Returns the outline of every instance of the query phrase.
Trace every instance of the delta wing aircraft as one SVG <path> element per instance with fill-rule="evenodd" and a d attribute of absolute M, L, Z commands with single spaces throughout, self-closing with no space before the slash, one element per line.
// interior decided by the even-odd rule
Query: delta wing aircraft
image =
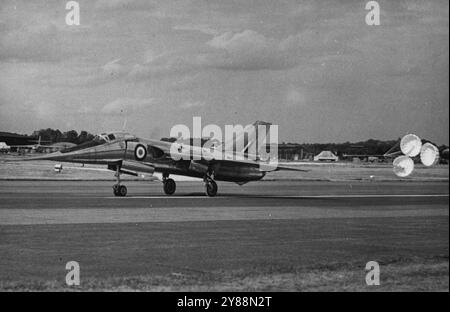
<path fill-rule="evenodd" d="M 265 140 L 270 131 L 271 123 L 257 121 L 253 125 L 249 125 L 230 142 L 221 143 L 207 148 L 179 143 L 139 138 L 126 132 L 115 132 L 99 134 L 91 141 L 44 156 L 29 158 L 25 160 L 48 160 L 87 164 L 105 164 L 109 170 L 115 171 L 117 182 L 113 187 L 114 196 L 126 196 L 127 192 L 126 186 L 122 184 L 120 178 L 121 174 L 127 174 L 137 176 L 141 173 L 152 174 L 156 172 L 162 173 L 163 191 L 168 195 L 174 194 L 176 187 L 175 181 L 169 178 L 170 174 L 203 178 L 207 196 L 213 196 L 217 195 L 218 187 L 216 181 L 226 181 L 241 184 L 262 179 L 268 171 L 284 170 L 301 171 L 307 171 L 302 169 L 282 167 L 278 166 L 270 159 L 261 159 L 262 149 L 266 147 Z M 262 133 L 257 132 L 262 126 L 266 131 Z M 255 154 L 250 153 L 252 150 Z"/>

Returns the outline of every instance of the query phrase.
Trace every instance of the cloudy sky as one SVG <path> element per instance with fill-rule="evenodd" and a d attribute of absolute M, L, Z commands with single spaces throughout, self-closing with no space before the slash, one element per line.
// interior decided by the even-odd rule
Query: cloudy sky
<path fill-rule="evenodd" d="M 279 125 L 280 141 L 310 142 L 347 141 L 396 138 L 411 132 L 440 144 L 449 144 L 449 0 L 424 1 L 418 0 L 380 0 L 381 26 L 368 26 L 365 22 L 365 0 L 347 0 L 200 0 L 80 0 L 80 26 L 69 26 L 65 24 L 66 0 L 2 0 L 0 4 L 0 130 L 27 133 L 39 128 L 84 129 L 95 133 L 121 128 L 127 115 L 127 130 L 145 137 L 167 136 L 172 126 L 180 123 L 191 125 L 193 116 L 201 116 L 204 124 L 247 124 L 257 120 L 270 121 Z"/>

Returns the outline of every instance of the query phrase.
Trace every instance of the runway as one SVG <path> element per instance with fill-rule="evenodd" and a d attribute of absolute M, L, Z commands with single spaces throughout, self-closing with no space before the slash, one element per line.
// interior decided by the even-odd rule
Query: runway
<path fill-rule="evenodd" d="M 221 194 L 213 199 L 195 190 L 203 188 L 202 184 L 193 182 L 180 183 L 178 193 L 173 196 L 162 195 L 161 184 L 157 182 L 129 182 L 129 195 L 124 198 L 111 196 L 109 182 L 25 182 L 3 182 L 0 209 L 0 224 L 6 225 L 33 224 L 106 223 L 202 221 L 233 220 L 253 220 L 331 218 L 432 216 L 448 215 L 448 190 L 445 183 L 384 183 L 376 182 L 372 183 L 292 182 L 261 182 L 242 187 L 227 183 L 221 184 Z"/>
<path fill-rule="evenodd" d="M 202 183 L 192 182 L 178 183 L 176 195 L 166 197 L 159 182 L 127 182 L 128 196 L 124 198 L 112 197 L 111 181 L 0 181 L 0 280 L 9 282 L 35 280 L 44 281 L 61 280 L 65 263 L 71 260 L 80 261 L 85 277 L 92 279 L 121 278 L 197 272 L 211 274 L 237 272 L 250 272 L 314 270 L 321 267 L 363 267 L 367 261 L 376 260 L 388 263 L 397 260 L 426 262 L 432 259 L 443 259 L 448 265 L 449 207 L 448 182 L 357 182 L 263 181 L 242 186 L 219 182 L 219 195 L 214 198 L 205 197 Z"/>

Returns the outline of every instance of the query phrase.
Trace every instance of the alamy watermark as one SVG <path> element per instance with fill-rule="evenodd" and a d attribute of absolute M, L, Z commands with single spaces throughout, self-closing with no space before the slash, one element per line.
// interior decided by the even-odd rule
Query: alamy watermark
<path fill-rule="evenodd" d="M 170 132 L 171 137 L 177 138 L 177 141 L 171 145 L 170 152 L 171 158 L 175 160 L 199 160 L 203 159 L 208 161 L 213 160 L 248 161 L 253 161 L 259 164 L 260 170 L 267 171 L 275 170 L 278 163 L 278 126 L 263 122 L 256 122 L 250 125 L 244 126 L 238 124 L 230 125 L 225 125 L 223 132 L 220 126 L 213 124 L 209 124 L 203 127 L 201 121 L 201 117 L 195 116 L 193 119 L 192 130 L 186 125 L 180 124 L 173 126 Z"/>
<path fill-rule="evenodd" d="M 368 261 L 365 268 L 368 272 L 365 279 L 367 285 L 370 286 L 379 286 L 380 284 L 380 267 L 377 261 Z"/>
<path fill-rule="evenodd" d="M 70 286 L 79 286 L 80 284 L 80 266 L 78 262 L 76 261 L 70 261 L 66 263 L 66 270 L 69 270 L 66 276 L 65 280 L 67 285 Z"/>
<path fill-rule="evenodd" d="M 75 1 L 68 1 L 65 7 L 68 12 L 66 14 L 65 21 L 68 26 L 80 26 L 80 7 L 79 2 Z M 365 6 L 365 9 L 370 11 L 365 15 L 365 21 L 367 25 L 372 26 L 376 26 L 380 25 L 380 4 L 376 1 L 368 1 Z"/>
<path fill-rule="evenodd" d="M 66 10 L 69 10 L 66 14 L 65 21 L 68 26 L 79 26 L 80 24 L 80 6 L 78 2 L 76 1 L 68 1 L 66 4 Z"/>
<path fill-rule="evenodd" d="M 378 26 L 381 24 L 380 21 L 380 7 L 378 2 L 376 1 L 369 1 L 368 3 L 367 1 L 365 8 L 366 10 L 370 10 L 367 14 L 365 20 L 366 24 L 370 26 Z"/>

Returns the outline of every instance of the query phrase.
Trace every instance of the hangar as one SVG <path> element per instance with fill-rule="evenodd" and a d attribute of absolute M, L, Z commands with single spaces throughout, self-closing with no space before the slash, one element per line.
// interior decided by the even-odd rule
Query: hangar
<path fill-rule="evenodd" d="M 330 151 L 323 151 L 318 154 L 319 155 L 314 156 L 314 161 L 338 161 L 339 158 Z"/>

